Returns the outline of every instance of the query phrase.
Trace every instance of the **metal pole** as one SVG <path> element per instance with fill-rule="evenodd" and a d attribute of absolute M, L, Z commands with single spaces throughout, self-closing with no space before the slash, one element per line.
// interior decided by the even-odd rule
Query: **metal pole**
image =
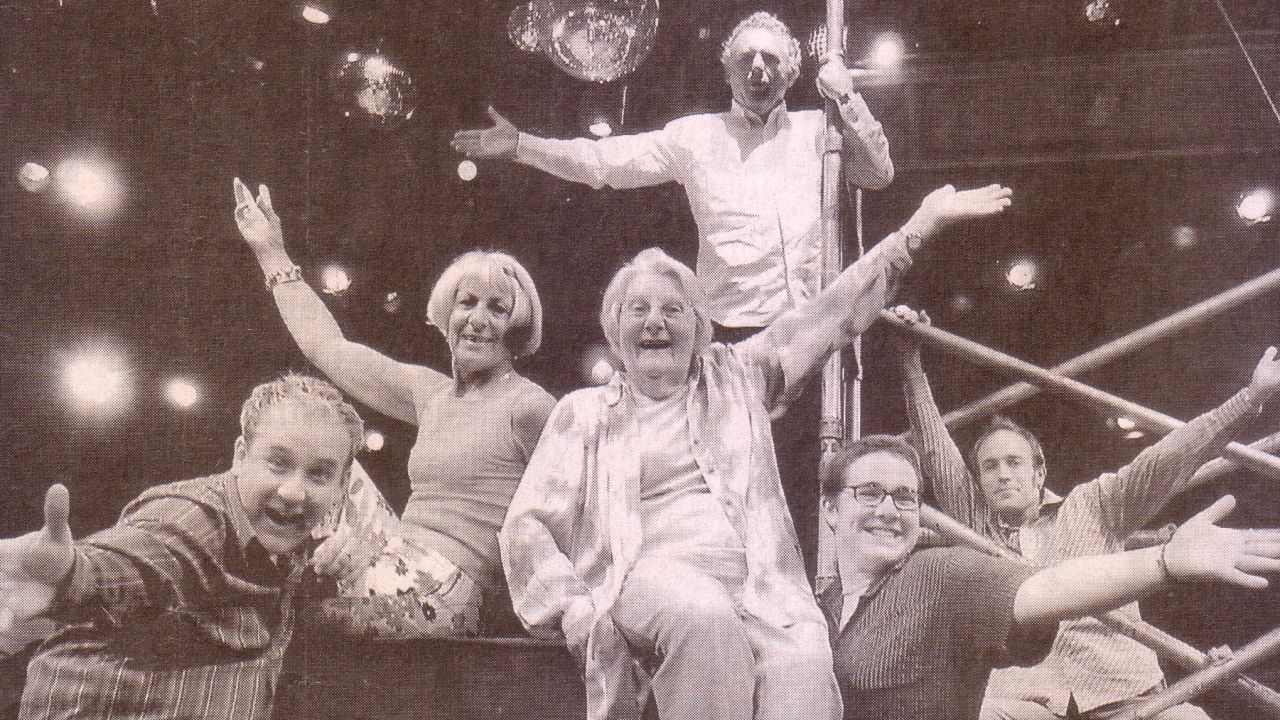
<path fill-rule="evenodd" d="M 822 287 L 827 288 L 843 270 L 843 257 L 840 227 L 840 198 L 843 143 L 842 122 L 837 103 L 827 98 L 824 103 L 825 124 L 820 225 L 821 229 Z M 844 409 L 845 397 L 842 352 L 836 352 L 825 363 L 822 374 L 819 436 L 821 445 L 820 467 L 825 467 L 844 439 Z M 844 22 L 845 9 L 844 0 L 826 0 L 826 52 L 843 52 Z M 819 576 L 829 572 L 834 563 L 831 532 L 819 518 L 817 564 Z"/>
<path fill-rule="evenodd" d="M 1134 621 L 1112 611 L 1095 616 L 1110 629 L 1125 635 L 1151 648 L 1163 659 L 1189 671 L 1198 672 L 1212 665 L 1211 658 L 1190 645 L 1143 621 Z M 1027 566 L 1033 565 L 1029 560 L 938 510 L 923 504 L 920 509 L 921 524 L 939 533 L 954 543 L 965 545 L 988 554 L 1005 558 Z M 1269 710 L 1272 717 L 1280 719 L 1280 695 L 1255 680 L 1239 674 L 1244 668 L 1237 671 L 1236 683 L 1228 687 L 1238 695 Z"/>
<path fill-rule="evenodd" d="M 1192 699 L 1238 675 L 1242 672 L 1280 654 L 1280 628 L 1276 628 L 1235 651 L 1229 659 L 1209 666 L 1195 672 L 1161 692 L 1146 698 L 1114 716 L 1113 720 L 1135 720 L 1151 718 L 1164 710 Z"/>
<path fill-rule="evenodd" d="M 1276 269 L 1116 339 L 1052 368 L 1053 372 L 1070 377 L 1079 376 L 1189 328 L 1216 318 L 1229 311 L 1260 297 L 1280 289 L 1280 269 Z M 960 427 L 988 416 L 1039 393 L 1041 389 L 1029 383 L 1019 382 L 948 413 L 943 420 L 950 427 Z"/>
<path fill-rule="evenodd" d="M 906 323 L 887 310 L 881 310 L 881 319 L 916 335 L 942 350 L 958 355 L 975 362 L 1019 375 L 1036 383 L 1069 393 L 1098 405 L 1104 406 L 1167 432 L 1186 424 L 1179 420 L 1059 374 L 932 326 Z M 1224 448 L 1223 457 L 1275 478 L 1280 478 L 1280 458 L 1233 441 Z"/>

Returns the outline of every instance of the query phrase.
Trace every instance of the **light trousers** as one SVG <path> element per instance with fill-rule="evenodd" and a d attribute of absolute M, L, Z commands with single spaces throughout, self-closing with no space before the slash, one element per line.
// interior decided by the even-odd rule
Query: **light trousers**
<path fill-rule="evenodd" d="M 796 623 L 786 629 L 769 625 L 742 611 L 742 573 L 712 573 L 681 562 L 660 558 L 641 558 L 629 572 L 612 612 L 613 622 L 636 651 L 655 660 L 652 688 L 661 720 L 837 720 L 842 716 L 839 692 L 832 669 L 832 658 L 826 628 L 819 622 Z"/>

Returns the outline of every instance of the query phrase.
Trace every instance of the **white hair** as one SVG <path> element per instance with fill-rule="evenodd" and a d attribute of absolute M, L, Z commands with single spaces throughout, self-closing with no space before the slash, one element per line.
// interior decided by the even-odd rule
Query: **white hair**
<path fill-rule="evenodd" d="M 689 267 L 671 257 L 661 249 L 655 247 L 643 250 L 632 260 L 619 269 L 609 283 L 604 294 L 600 316 L 601 325 L 611 350 L 619 357 L 623 356 L 620 344 L 620 318 L 623 302 L 629 287 L 636 277 L 645 274 L 658 274 L 672 279 L 688 301 L 695 315 L 697 323 L 693 354 L 698 355 L 710 345 L 713 331 L 709 311 L 709 300 L 701 282 Z"/>

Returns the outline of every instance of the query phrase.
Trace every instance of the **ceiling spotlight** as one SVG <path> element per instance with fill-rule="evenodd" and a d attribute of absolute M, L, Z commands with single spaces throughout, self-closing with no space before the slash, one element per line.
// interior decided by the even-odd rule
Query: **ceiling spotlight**
<path fill-rule="evenodd" d="M 603 385 L 609 383 L 615 374 L 615 367 L 610 358 L 610 351 L 606 346 L 597 344 L 587 348 L 582 357 L 580 367 L 584 379 L 594 385 Z"/>
<path fill-rule="evenodd" d="M 327 24 L 331 18 L 328 12 L 309 4 L 303 7 L 301 14 L 304 19 L 311 23 L 319 25 Z"/>
<path fill-rule="evenodd" d="M 105 205 L 117 191 L 117 184 L 112 172 L 103 164 L 85 159 L 67 160 L 60 165 L 56 174 L 59 184 L 68 197 L 75 203 L 86 208 L 93 206 Z"/>
<path fill-rule="evenodd" d="M 457 167 L 457 173 L 459 178 L 465 182 L 469 182 L 475 179 L 478 174 L 478 167 L 472 160 L 462 160 Z"/>
<path fill-rule="evenodd" d="M 895 32 L 885 32 L 876 37 L 871 50 L 867 58 L 867 64 L 872 68 L 887 72 L 892 72 L 900 69 L 905 53 L 905 44 L 901 35 Z"/>
<path fill-rule="evenodd" d="M 167 396 L 172 403 L 177 406 L 184 409 L 193 407 L 199 399 L 199 392 L 195 385 L 189 381 L 181 379 L 176 379 L 169 382 L 166 389 Z"/>
<path fill-rule="evenodd" d="M 334 264 L 324 268 L 321 275 L 322 291 L 328 294 L 335 295 L 340 295 L 349 289 L 352 283 L 351 277 L 348 271 L 341 266 Z"/>
<path fill-rule="evenodd" d="M 962 315 L 970 313 L 974 307 L 974 301 L 968 295 L 962 294 L 957 294 L 951 298 L 951 309 L 957 314 Z"/>
<path fill-rule="evenodd" d="M 1119 416 L 1113 419 L 1114 426 L 1118 429 L 1126 432 L 1135 430 L 1137 426 L 1136 421 L 1131 418 L 1124 416 Z"/>
<path fill-rule="evenodd" d="M 371 430 L 366 432 L 365 437 L 365 445 L 368 450 L 372 452 L 378 452 L 385 446 L 385 438 L 383 434 L 376 430 Z"/>
<path fill-rule="evenodd" d="M 604 138 L 608 137 L 612 134 L 613 130 L 609 122 L 602 119 L 594 122 L 588 128 L 591 134 L 599 138 Z"/>
<path fill-rule="evenodd" d="M 1269 190 L 1264 188 L 1259 188 L 1241 197 L 1237 204 L 1236 211 L 1239 217 L 1250 225 L 1258 224 L 1269 221 L 1275 204 L 1275 198 Z"/>
<path fill-rule="evenodd" d="M 1198 243 L 1198 233 L 1194 228 L 1184 225 L 1174 226 L 1172 233 L 1172 238 L 1174 246 L 1180 249 L 1185 249 L 1193 247 Z"/>
<path fill-rule="evenodd" d="M 398 311 L 402 305 L 402 299 L 400 295 L 397 291 L 390 291 L 385 294 L 383 302 L 383 308 L 386 313 L 394 313 Z"/>
<path fill-rule="evenodd" d="M 1020 291 L 1028 291 L 1036 288 L 1039 274 L 1039 269 L 1036 263 L 1030 260 L 1019 260 L 1010 264 L 1006 273 L 1006 280 L 1013 289 Z"/>
<path fill-rule="evenodd" d="M 105 353 L 92 353 L 78 358 L 69 363 L 66 369 L 65 382 L 74 399 L 86 406 L 98 408 L 105 408 L 116 404 L 124 398 L 127 388 L 128 377 L 123 360 L 117 355 Z"/>
<path fill-rule="evenodd" d="M 20 184 L 27 190 L 31 192 L 36 193 L 43 191 L 47 186 L 50 173 L 48 169 L 38 163 L 32 162 L 27 162 L 18 170 L 18 179 Z"/>

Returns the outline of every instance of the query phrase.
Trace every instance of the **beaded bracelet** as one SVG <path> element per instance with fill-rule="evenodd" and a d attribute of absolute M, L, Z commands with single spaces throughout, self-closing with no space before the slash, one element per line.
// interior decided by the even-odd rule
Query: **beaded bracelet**
<path fill-rule="evenodd" d="M 297 265 L 293 265 L 288 268 L 275 270 L 267 275 L 264 282 L 267 289 L 271 292 L 277 285 L 290 282 L 300 281 L 303 279 L 301 268 Z"/>

